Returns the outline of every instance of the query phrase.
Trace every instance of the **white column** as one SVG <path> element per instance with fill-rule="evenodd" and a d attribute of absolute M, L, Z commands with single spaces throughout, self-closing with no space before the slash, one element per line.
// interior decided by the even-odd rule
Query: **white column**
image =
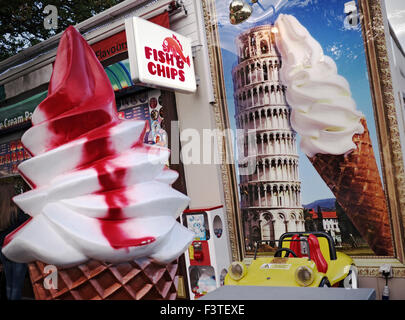
<path fill-rule="evenodd" d="M 296 192 L 294 188 L 292 192 L 293 198 L 293 205 L 295 208 L 296 204 Z"/>
<path fill-rule="evenodd" d="M 290 207 L 293 206 L 293 196 L 292 195 L 293 191 L 291 185 L 290 187 L 289 202 L 290 202 L 289 205 Z"/>
<path fill-rule="evenodd" d="M 274 128 L 274 123 L 273 110 L 274 109 L 270 108 L 270 115 L 271 113 L 270 118 L 270 124 L 271 128 Z"/>
<path fill-rule="evenodd" d="M 263 134 L 263 153 L 264 154 L 269 154 L 269 138 L 267 133 Z M 266 139 L 264 139 L 266 136 L 268 138 Z M 264 142 L 266 140 L 268 141 L 266 142 Z"/>
<path fill-rule="evenodd" d="M 262 167 L 261 165 L 262 169 L 262 172 L 260 174 L 260 181 L 264 181 L 266 178 L 265 179 L 265 174 L 266 166 L 263 165 L 263 159 L 262 161 Z"/>
<path fill-rule="evenodd" d="M 286 147 L 286 143 L 285 134 L 283 139 L 282 137 L 282 151 L 280 151 L 284 154 L 288 153 L 287 152 Z"/>
<path fill-rule="evenodd" d="M 259 128 L 262 129 L 263 129 L 262 122 L 261 112 L 260 108 L 258 112 L 259 114 Z"/>
<path fill-rule="evenodd" d="M 262 134 L 264 133 L 260 134 L 261 140 L 261 153 L 262 155 L 265 154 L 264 138 L 264 134 Z"/>
<path fill-rule="evenodd" d="M 281 153 L 281 137 L 279 133 L 278 138 L 277 140 L 276 138 L 276 153 L 279 154 Z"/>
<path fill-rule="evenodd" d="M 286 181 L 288 180 L 287 173 L 287 164 L 286 166 L 284 160 L 282 165 L 283 171 L 282 169 L 283 173 L 283 180 Z"/>
<path fill-rule="evenodd" d="M 278 73 L 279 69 L 278 67 L 279 63 L 278 62 L 276 66 L 275 64 L 274 71 L 275 75 L 274 79 L 277 81 L 279 81 Z"/>
<path fill-rule="evenodd" d="M 279 180 L 279 173 L 278 169 L 279 171 L 278 166 L 278 160 L 274 160 L 276 161 L 275 166 L 275 179 L 276 181 Z"/>
<path fill-rule="evenodd" d="M 288 180 L 292 181 L 296 181 L 296 180 L 294 176 L 294 168 L 293 170 L 294 163 L 292 162 L 289 169 L 290 171 L 290 179 Z"/>

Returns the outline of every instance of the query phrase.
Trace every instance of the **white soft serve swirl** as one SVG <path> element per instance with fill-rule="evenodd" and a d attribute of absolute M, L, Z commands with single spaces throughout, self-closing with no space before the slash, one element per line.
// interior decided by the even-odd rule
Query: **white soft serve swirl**
<path fill-rule="evenodd" d="M 280 73 L 281 80 L 287 86 L 286 97 L 288 103 L 292 109 L 291 120 L 291 126 L 301 137 L 300 147 L 308 157 L 314 157 L 317 153 L 338 155 L 347 154 L 356 149 L 353 139 L 354 134 L 362 134 L 364 129 L 360 121 L 364 114 L 356 110 L 356 104 L 351 95 L 349 84 L 345 78 L 337 74 L 337 67 L 332 58 L 325 56 L 320 45 L 299 22 L 296 18 L 290 15 L 280 14 L 275 23 L 278 33 L 276 37 L 277 46 L 282 58 L 282 67 Z"/>

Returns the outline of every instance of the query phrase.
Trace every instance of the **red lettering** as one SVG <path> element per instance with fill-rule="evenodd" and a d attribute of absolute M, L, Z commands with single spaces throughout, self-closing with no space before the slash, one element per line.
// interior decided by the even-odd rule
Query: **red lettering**
<path fill-rule="evenodd" d="M 163 51 L 159 51 L 158 54 L 159 58 L 159 62 L 162 63 L 166 62 L 165 61 L 165 55 Z"/>
<path fill-rule="evenodd" d="M 178 57 L 176 58 L 177 62 L 177 66 L 179 69 L 183 69 L 184 67 L 184 63 L 180 57 Z"/>
<path fill-rule="evenodd" d="M 153 54 L 155 62 L 156 61 L 158 61 L 157 52 L 157 50 L 155 49 L 153 49 Z"/>
<path fill-rule="evenodd" d="M 172 55 L 168 53 L 166 53 L 166 63 L 172 65 L 173 67 L 174 63 L 173 55 Z"/>
<path fill-rule="evenodd" d="M 153 62 L 149 62 L 148 65 L 148 70 L 150 74 L 155 75 L 156 73 L 156 67 L 154 63 Z"/>
<path fill-rule="evenodd" d="M 178 71 L 174 68 L 171 68 L 171 77 L 174 81 L 175 80 L 177 75 L 178 75 Z"/>
<path fill-rule="evenodd" d="M 186 81 L 185 80 L 185 75 L 183 70 L 179 70 L 179 80 L 182 82 Z"/>
<path fill-rule="evenodd" d="M 171 75 L 170 68 L 171 67 L 166 66 L 166 77 L 169 78 L 170 78 L 170 73 Z"/>
<path fill-rule="evenodd" d="M 157 66 L 157 72 L 158 76 L 162 77 L 166 77 L 166 71 L 163 65 L 162 67 L 159 63 Z"/>
<path fill-rule="evenodd" d="M 153 50 L 149 47 L 145 47 L 145 55 L 146 59 L 148 59 L 149 61 L 152 51 Z"/>

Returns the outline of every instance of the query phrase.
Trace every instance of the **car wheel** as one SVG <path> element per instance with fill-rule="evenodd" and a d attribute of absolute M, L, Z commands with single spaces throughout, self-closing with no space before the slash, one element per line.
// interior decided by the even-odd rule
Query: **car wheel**
<path fill-rule="evenodd" d="M 350 267 L 349 272 L 348 274 L 343 281 L 343 287 L 349 289 L 357 289 L 358 287 L 358 273 L 357 268 L 353 265 L 351 266 Z"/>
<path fill-rule="evenodd" d="M 321 281 L 319 285 L 319 287 L 331 287 L 331 285 L 328 279 L 329 278 L 324 277 Z"/>

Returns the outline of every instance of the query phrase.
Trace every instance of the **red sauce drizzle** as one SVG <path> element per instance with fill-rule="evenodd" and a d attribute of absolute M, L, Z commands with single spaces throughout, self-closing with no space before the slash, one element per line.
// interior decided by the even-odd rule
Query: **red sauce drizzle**
<path fill-rule="evenodd" d="M 117 167 L 109 173 L 106 169 L 107 162 L 103 161 L 96 164 L 93 168 L 97 171 L 101 194 L 104 196 L 108 209 L 106 216 L 98 219 L 103 234 L 110 244 L 112 248 L 117 249 L 144 245 L 155 241 L 155 237 L 147 237 L 137 238 L 133 237 L 122 230 L 121 225 L 127 219 L 123 213 L 122 207 L 127 205 L 129 201 L 125 196 L 124 189 L 116 190 L 125 186 L 125 177 L 128 169 L 121 167 Z M 94 158 L 102 150 L 104 154 L 114 154 L 114 151 L 107 139 L 98 139 L 85 143 L 82 163 L 90 163 Z M 106 190 L 114 190 L 107 193 Z"/>
<path fill-rule="evenodd" d="M 101 109 L 99 110 L 94 110 L 71 116 L 67 116 L 50 122 L 49 123 L 48 129 L 53 132 L 52 139 L 49 144 L 49 150 L 69 142 L 92 130 L 111 122 L 112 118 L 109 113 Z"/>
<path fill-rule="evenodd" d="M 88 141 L 84 145 L 81 161 L 77 168 L 92 167 L 97 171 L 100 188 L 99 193 L 104 196 L 108 209 L 105 217 L 97 219 L 103 234 L 110 244 L 112 248 L 117 249 L 144 245 L 154 241 L 155 237 L 147 237 L 137 238 L 123 231 L 122 224 L 127 220 L 121 208 L 129 203 L 124 193 L 126 168 L 115 168 L 112 172 L 108 172 L 106 168 L 107 161 L 97 161 L 115 154 L 115 150 L 110 144 L 110 129 L 119 123 L 115 102 L 115 96 L 108 78 L 90 46 L 73 27 L 69 27 L 62 36 L 59 46 L 53 74 L 49 85 L 48 96 L 38 107 L 45 116 L 51 136 L 50 148 L 56 147 L 79 137 L 87 137 Z M 146 127 L 140 138 L 133 147 L 142 148 Z M 23 177 L 33 188 L 37 188 L 35 184 L 28 178 Z M 9 235 L 7 244 L 11 239 L 15 232 Z M 117 190 L 114 192 L 105 192 L 109 190 Z M 78 107 L 81 111 L 80 115 L 77 111 Z"/>

